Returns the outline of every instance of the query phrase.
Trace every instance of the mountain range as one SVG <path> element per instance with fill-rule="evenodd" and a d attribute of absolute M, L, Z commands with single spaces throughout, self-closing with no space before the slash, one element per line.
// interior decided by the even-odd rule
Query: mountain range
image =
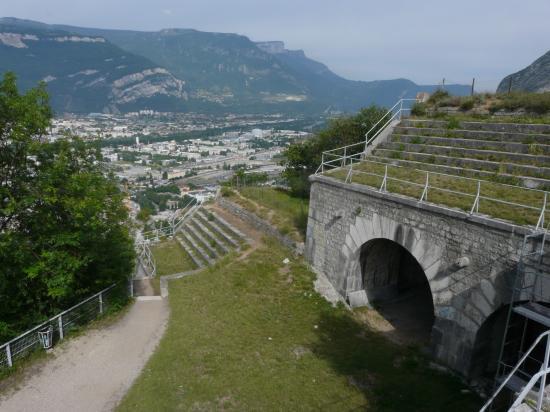
<path fill-rule="evenodd" d="M 66 112 L 84 113 L 95 112 L 113 113 L 149 109 L 160 111 L 259 112 L 319 113 L 326 110 L 352 112 L 370 104 L 391 105 L 401 97 L 413 97 L 420 91 L 433 91 L 437 85 L 418 85 L 407 79 L 372 81 L 351 81 L 338 76 L 323 64 L 309 58 L 300 50 L 287 50 L 282 42 L 254 42 L 244 36 L 235 34 L 203 32 L 190 29 L 169 29 L 153 32 L 97 29 L 48 24 L 12 18 L 0 18 L 0 72 L 13 71 L 17 74 L 20 88 L 27 89 L 42 81 L 46 81 L 54 110 L 59 113 Z M 467 85 L 450 85 L 445 87 L 453 94 L 464 95 L 470 91 Z"/>
<path fill-rule="evenodd" d="M 550 92 L 550 51 L 549 51 L 525 68 L 515 73 L 506 76 L 500 83 L 497 89 L 498 93 L 508 92 L 508 90 L 515 91 L 538 92 Z"/>

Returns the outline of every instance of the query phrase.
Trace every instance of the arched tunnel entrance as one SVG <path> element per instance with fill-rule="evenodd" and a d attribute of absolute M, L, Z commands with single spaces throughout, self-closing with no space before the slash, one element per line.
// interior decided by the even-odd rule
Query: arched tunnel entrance
<path fill-rule="evenodd" d="M 363 285 L 370 302 L 404 340 L 424 345 L 428 345 L 435 318 L 433 300 L 429 283 L 422 267 L 411 253 L 405 248 L 392 240 L 384 239 L 374 239 L 367 242 L 361 247 L 360 256 L 360 261 Z"/>

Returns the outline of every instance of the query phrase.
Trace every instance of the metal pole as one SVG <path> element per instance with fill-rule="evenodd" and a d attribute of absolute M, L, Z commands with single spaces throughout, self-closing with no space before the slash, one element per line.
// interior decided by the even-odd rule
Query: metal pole
<path fill-rule="evenodd" d="M 541 211 L 541 215 L 540 213 L 539 219 L 537 223 L 536 230 L 538 230 L 540 226 L 541 227 L 544 228 L 544 219 L 545 211 L 547 203 L 547 192 L 545 192 L 543 205 Z"/>
<path fill-rule="evenodd" d="M 429 183 L 429 172 L 426 172 L 426 179 L 425 184 L 421 197 L 419 201 L 421 202 L 425 200 L 427 200 L 428 191 Z"/>
<path fill-rule="evenodd" d="M 99 296 L 99 313 L 102 314 L 103 314 L 103 300 L 102 293 L 100 293 Z"/>
<path fill-rule="evenodd" d="M 548 371 L 550 354 L 550 340 L 547 335 L 546 340 L 546 348 L 545 352 L 544 363 L 542 367 L 545 373 L 543 373 L 539 387 L 537 403 L 537 411 L 541 411 L 544 397 L 544 391 L 546 384 L 546 372 Z"/>
<path fill-rule="evenodd" d="M 58 323 L 59 333 L 60 340 L 64 339 L 63 326 L 62 319 L 62 315 L 59 315 L 58 319 Z"/>
<path fill-rule="evenodd" d="M 470 214 L 473 214 L 475 210 L 476 213 L 480 212 L 479 211 L 479 203 L 480 191 L 480 187 L 481 181 L 478 180 L 477 183 L 477 193 L 473 204 L 471 209 Z"/>
<path fill-rule="evenodd" d="M 403 106 L 403 99 L 401 99 L 400 102 L 399 116 L 399 120 L 401 120 L 402 116 Z"/>
<path fill-rule="evenodd" d="M 471 92 L 471 96 L 475 95 L 474 94 L 475 80 L 475 79 L 474 77 L 472 81 Z"/>
<path fill-rule="evenodd" d="M 13 364 L 10 345 L 11 344 L 7 344 L 5 348 L 6 352 L 6 355 L 8 366 L 11 367 L 13 366 Z"/>
<path fill-rule="evenodd" d="M 347 146 L 344 147 L 344 151 L 343 166 L 341 167 L 345 167 L 346 163 L 347 151 Z"/>
<path fill-rule="evenodd" d="M 321 173 L 324 173 L 324 151 L 322 154 L 322 160 L 321 169 Z"/>

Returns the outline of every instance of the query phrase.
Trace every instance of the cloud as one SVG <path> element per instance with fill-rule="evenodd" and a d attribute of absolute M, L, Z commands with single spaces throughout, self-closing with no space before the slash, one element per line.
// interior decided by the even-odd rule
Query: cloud
<path fill-rule="evenodd" d="M 171 9 L 162 9 L 162 13 L 166 15 L 172 15 L 172 13 L 173 13 Z"/>

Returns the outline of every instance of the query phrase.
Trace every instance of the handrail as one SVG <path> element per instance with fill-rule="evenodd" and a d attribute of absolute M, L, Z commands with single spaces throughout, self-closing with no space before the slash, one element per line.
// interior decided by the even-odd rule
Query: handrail
<path fill-rule="evenodd" d="M 399 105 L 401 105 L 400 110 L 396 113 L 399 113 L 404 110 L 409 110 L 407 109 L 403 109 L 401 104 L 405 101 L 417 101 L 416 97 L 415 99 L 411 98 L 404 99 L 406 98 L 402 98 L 396 102 L 393 107 L 388 110 L 369 130 L 365 135 L 365 140 L 367 141 L 368 140 L 368 136 L 389 113 L 392 113 L 395 108 Z"/>
<path fill-rule="evenodd" d="M 548 338 L 550 335 L 550 330 L 540 334 L 534 342 L 525 353 L 513 369 L 503 381 L 498 388 L 482 407 L 479 412 L 484 412 L 491 405 L 494 400 L 515 374 L 528 356 L 529 356 L 536 346 L 540 343 L 543 338 L 547 338 L 547 352 L 550 344 L 550 340 Z M 548 369 L 548 359 L 546 359 L 546 368 L 535 374 L 529 383 L 515 400 L 521 403 L 538 378 L 535 380 L 536 376 L 540 374 L 545 376 L 545 374 Z M 544 388 L 539 388 L 541 394 L 544 390 Z M 529 386 L 529 390 L 525 392 L 525 389 Z M 542 372 L 546 372 L 543 375 Z M 529 384 L 531 384 L 530 388 Z M 519 396 L 523 395 L 523 397 Z"/>
<path fill-rule="evenodd" d="M 29 330 L 1 345 L 0 346 L 0 350 L 4 349 L 7 346 L 15 342 L 25 336 L 39 329 L 45 325 L 52 322 L 61 316 L 62 316 L 82 305 L 88 302 L 102 294 L 114 288 L 117 284 L 115 283 L 108 287 L 78 303 L 67 309 L 59 313 Z"/>

